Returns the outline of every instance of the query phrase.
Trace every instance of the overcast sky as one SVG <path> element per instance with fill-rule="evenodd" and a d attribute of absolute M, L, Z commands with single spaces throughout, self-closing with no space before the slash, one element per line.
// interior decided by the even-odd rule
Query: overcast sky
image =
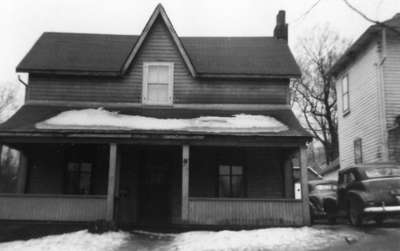
<path fill-rule="evenodd" d="M 342 0 L 321 0 L 317 6 L 305 16 L 302 16 L 317 0 L 140 0 L 70 0 L 66 1 L 56 0 L 2 0 L 0 4 L 0 83 L 15 82 L 16 76 L 15 67 L 42 33 L 47 31 L 122 34 L 140 34 L 147 20 L 158 3 L 162 3 L 179 36 L 271 36 L 275 25 L 276 15 L 279 9 L 286 10 L 289 27 L 289 43 L 293 50 L 298 37 L 307 32 L 314 26 L 328 24 L 341 35 L 354 41 L 370 24 L 348 8 Z M 392 17 L 395 13 L 400 12 L 400 0 L 348 0 L 370 17 L 381 21 Z"/>

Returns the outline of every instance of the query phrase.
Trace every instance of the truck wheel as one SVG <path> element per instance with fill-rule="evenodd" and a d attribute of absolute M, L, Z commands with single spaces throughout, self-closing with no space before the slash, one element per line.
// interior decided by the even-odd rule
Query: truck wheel
<path fill-rule="evenodd" d="M 362 209 L 360 206 L 360 203 L 357 203 L 357 201 L 350 201 L 348 211 L 348 218 L 351 225 L 356 226 L 362 226 L 363 222 Z"/>

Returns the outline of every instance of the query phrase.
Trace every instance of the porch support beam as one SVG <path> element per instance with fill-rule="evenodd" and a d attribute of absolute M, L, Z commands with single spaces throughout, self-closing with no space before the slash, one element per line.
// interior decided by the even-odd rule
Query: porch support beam
<path fill-rule="evenodd" d="M 110 222 L 114 220 L 114 204 L 115 198 L 116 182 L 117 160 L 117 144 L 112 142 L 109 146 L 109 167 L 108 182 L 107 203 L 106 220 Z"/>
<path fill-rule="evenodd" d="M 304 145 L 299 148 L 300 165 L 301 171 L 301 191 L 303 206 L 303 224 L 306 225 L 310 225 L 310 215 L 309 208 L 308 187 L 308 182 L 307 159 L 307 155 L 306 146 Z"/>
<path fill-rule="evenodd" d="M 183 145 L 182 148 L 182 188 L 181 209 L 181 220 L 183 221 L 187 221 L 189 216 L 189 154 L 190 148 L 189 150 L 189 145 Z"/>
<path fill-rule="evenodd" d="M 28 171 L 27 158 L 24 152 L 21 151 L 20 153 L 19 160 L 18 177 L 17 184 L 17 192 L 22 194 L 25 193 L 26 190 L 27 176 Z"/>

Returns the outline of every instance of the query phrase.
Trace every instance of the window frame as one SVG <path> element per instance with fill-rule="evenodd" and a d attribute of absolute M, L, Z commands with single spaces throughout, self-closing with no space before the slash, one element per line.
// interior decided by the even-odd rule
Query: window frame
<path fill-rule="evenodd" d="M 353 144 L 354 162 L 355 164 L 359 164 L 363 163 L 363 159 L 362 142 L 362 138 L 357 138 L 353 140 Z"/>
<path fill-rule="evenodd" d="M 64 181 L 64 194 L 86 195 L 92 195 L 93 193 L 93 175 L 94 165 L 92 162 L 84 161 L 67 161 L 66 164 L 65 176 Z M 89 173 L 90 177 L 89 178 L 89 183 L 90 181 L 88 193 L 82 193 L 79 191 L 77 192 L 73 191 L 73 192 L 69 191 L 69 183 L 73 180 L 70 180 L 70 178 L 75 176 L 69 174 L 76 173 L 78 177 L 78 190 L 79 190 L 81 183 L 83 174 L 85 173 Z M 85 171 L 82 170 L 84 165 L 86 165 L 89 164 L 90 166 L 90 170 L 89 172 Z M 78 170 L 69 170 L 69 165 L 76 165 L 78 168 Z"/>
<path fill-rule="evenodd" d="M 241 164 L 227 163 L 219 163 L 217 166 L 217 197 L 220 198 L 245 198 L 246 196 L 246 183 L 245 166 Z M 224 196 L 220 195 L 220 179 L 222 176 L 227 177 L 225 176 L 229 177 L 229 196 Z M 233 177 L 239 177 L 237 176 L 241 177 L 241 195 L 239 196 L 234 196 L 232 186 L 233 182 L 232 181 Z M 227 174 L 220 174 L 220 167 L 223 166 L 228 166 L 229 168 L 229 175 Z M 241 168 L 243 173 L 239 174 L 233 174 L 232 170 L 234 166 L 242 167 Z"/>
<path fill-rule="evenodd" d="M 341 81 L 342 99 L 342 108 L 343 116 L 345 116 L 350 113 L 350 100 L 349 83 L 349 78 L 348 74 L 346 74 L 342 77 Z M 344 92 L 344 82 L 346 79 L 346 92 Z M 343 101 L 346 100 L 347 102 L 347 107 L 344 106 L 345 102 Z"/>
<path fill-rule="evenodd" d="M 174 75 L 174 63 L 172 62 L 144 62 L 143 65 L 142 89 L 142 104 L 149 105 L 172 105 L 173 103 L 173 97 Z M 168 74 L 169 72 L 168 80 L 168 101 L 164 103 L 151 102 L 148 98 L 148 87 L 149 81 L 148 83 L 149 75 L 149 67 L 151 67 L 152 66 L 168 66 Z"/>

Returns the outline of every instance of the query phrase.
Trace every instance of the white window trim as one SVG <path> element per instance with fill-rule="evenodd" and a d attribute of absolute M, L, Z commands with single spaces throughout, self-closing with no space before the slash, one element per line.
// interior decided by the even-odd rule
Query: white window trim
<path fill-rule="evenodd" d="M 173 96 L 174 74 L 174 63 L 172 62 L 144 62 L 143 65 L 143 69 L 142 96 L 142 103 L 148 105 L 172 105 L 173 103 Z M 164 103 L 155 103 L 151 102 L 147 99 L 148 95 L 148 72 L 149 66 L 168 66 L 169 72 L 168 93 L 168 102 Z"/>
<path fill-rule="evenodd" d="M 348 74 L 346 74 L 342 77 L 341 81 L 341 85 L 342 95 L 341 94 L 342 100 L 341 99 L 342 104 L 342 112 L 343 116 L 345 116 L 350 113 L 350 91 L 349 78 Z M 343 83 L 346 78 L 347 90 L 347 92 L 344 92 L 344 85 Z M 344 103 L 344 99 L 347 99 L 347 107 L 345 110 Z"/>

